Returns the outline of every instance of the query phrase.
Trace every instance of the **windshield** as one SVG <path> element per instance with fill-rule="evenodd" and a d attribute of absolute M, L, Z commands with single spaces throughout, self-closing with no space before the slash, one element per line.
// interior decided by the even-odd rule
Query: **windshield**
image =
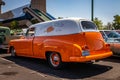
<path fill-rule="evenodd" d="M 110 30 L 111 31 L 100 31 L 104 39 L 107 43 L 112 43 L 115 42 L 113 43 L 120 42 L 120 34 L 118 32 Z"/>
<path fill-rule="evenodd" d="M 4 34 L 5 32 L 5 30 L 0 30 L 0 34 Z"/>
<path fill-rule="evenodd" d="M 93 23 L 89 21 L 82 21 L 81 24 L 82 24 L 82 28 L 85 30 L 97 30 L 96 25 Z"/>
<path fill-rule="evenodd" d="M 108 38 L 120 38 L 120 34 L 118 32 L 114 31 L 105 31 L 106 35 L 107 33 Z"/>

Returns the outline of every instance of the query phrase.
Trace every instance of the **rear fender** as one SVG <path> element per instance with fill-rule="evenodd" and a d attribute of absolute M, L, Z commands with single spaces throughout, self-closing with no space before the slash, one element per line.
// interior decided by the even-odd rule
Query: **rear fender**
<path fill-rule="evenodd" d="M 50 40 L 45 40 L 44 43 L 44 47 L 45 53 L 49 51 L 52 52 L 57 52 L 61 55 L 62 61 L 67 62 L 65 61 L 69 61 L 69 57 L 73 54 L 73 44 L 70 42 L 69 42 L 58 40 L 48 39 Z"/>

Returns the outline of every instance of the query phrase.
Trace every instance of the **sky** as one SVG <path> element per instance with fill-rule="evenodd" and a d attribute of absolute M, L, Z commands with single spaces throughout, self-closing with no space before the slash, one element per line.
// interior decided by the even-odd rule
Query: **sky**
<path fill-rule="evenodd" d="M 65 17 L 63 18 L 72 17 L 76 17 L 85 18 L 90 20 L 91 18 L 91 0 L 46 0 L 47 4 L 46 2 L 47 12 L 49 13 L 55 17 L 57 18 L 60 17 Z M 114 18 L 112 17 L 118 14 L 119 16 L 120 14 L 120 0 L 94 0 L 94 17 L 96 17 L 101 20 L 102 20 L 102 21 L 105 26 L 108 22 L 112 22 Z M 30 0 L 2 0 L 5 1 L 6 5 L 4 6 L 2 6 L 2 12 L 5 12 L 27 4 L 30 4 Z"/>

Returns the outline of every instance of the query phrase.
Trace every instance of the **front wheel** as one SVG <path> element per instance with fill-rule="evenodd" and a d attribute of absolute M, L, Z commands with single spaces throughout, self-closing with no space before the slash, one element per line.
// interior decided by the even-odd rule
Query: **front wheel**
<path fill-rule="evenodd" d="M 16 57 L 16 51 L 13 46 L 11 49 L 11 55 L 12 57 Z"/>
<path fill-rule="evenodd" d="M 60 69 L 61 68 L 63 64 L 62 63 L 60 54 L 56 53 L 57 52 L 53 52 L 49 54 L 48 57 L 48 62 L 50 66 L 51 67 L 55 69 Z"/>

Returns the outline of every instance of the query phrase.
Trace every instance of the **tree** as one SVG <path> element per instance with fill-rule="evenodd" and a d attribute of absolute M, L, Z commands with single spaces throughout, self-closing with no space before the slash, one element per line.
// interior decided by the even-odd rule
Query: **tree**
<path fill-rule="evenodd" d="M 113 25 L 115 29 L 120 29 L 120 15 L 116 15 L 114 16 Z"/>
<path fill-rule="evenodd" d="M 109 22 L 108 22 L 104 29 L 110 30 L 114 30 L 113 23 Z"/>
<path fill-rule="evenodd" d="M 98 29 L 101 29 L 99 30 L 103 29 L 103 25 L 102 21 L 97 18 L 94 18 L 93 22 L 97 25 Z"/>
<path fill-rule="evenodd" d="M 31 20 L 32 25 L 33 24 L 38 23 L 40 22 L 36 19 L 35 19 Z"/>
<path fill-rule="evenodd" d="M 13 21 L 12 21 L 10 25 L 12 26 L 9 28 L 14 29 L 20 28 L 19 27 L 19 22 L 15 20 Z"/>

